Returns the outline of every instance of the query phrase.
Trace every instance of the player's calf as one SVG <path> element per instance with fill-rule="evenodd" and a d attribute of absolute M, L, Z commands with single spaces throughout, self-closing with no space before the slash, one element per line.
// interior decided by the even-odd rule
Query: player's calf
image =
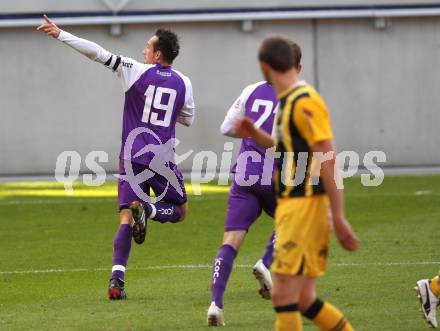
<path fill-rule="evenodd" d="M 354 330 L 352 326 L 343 314 L 342 312 L 332 305 L 319 299 L 315 299 L 315 300 L 306 311 L 302 313 L 302 315 L 312 321 L 320 330 L 325 331 L 331 331 L 335 330 L 346 331 L 352 331 Z"/>
<path fill-rule="evenodd" d="M 181 206 L 166 202 L 158 202 L 154 204 L 148 203 L 145 205 L 145 209 L 147 218 L 148 218 L 161 223 L 176 223 L 181 222 L 185 219 L 186 213 L 186 204 L 182 205 Z"/>

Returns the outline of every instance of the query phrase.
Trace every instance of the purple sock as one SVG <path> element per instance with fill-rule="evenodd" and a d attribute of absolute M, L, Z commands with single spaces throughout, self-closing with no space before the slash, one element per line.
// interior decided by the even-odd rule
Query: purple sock
<path fill-rule="evenodd" d="M 132 227 L 128 224 L 121 224 L 115 236 L 114 242 L 113 259 L 112 278 L 116 278 L 124 280 L 125 268 L 127 264 L 130 251 L 131 247 L 132 237 Z"/>
<path fill-rule="evenodd" d="M 237 253 L 233 247 L 229 245 L 224 245 L 220 247 L 213 264 L 212 274 L 211 293 L 211 302 L 214 301 L 218 307 L 223 308 L 223 295 L 225 291 L 227 282 L 233 267 L 234 260 L 237 254 Z"/>
<path fill-rule="evenodd" d="M 270 237 L 263 256 L 262 259 L 262 261 L 266 268 L 270 269 L 270 267 L 272 264 L 274 257 L 273 259 L 273 254 L 275 238 L 275 232 L 273 231 Z"/>
<path fill-rule="evenodd" d="M 170 203 L 164 202 L 159 202 L 154 204 L 146 204 L 145 208 L 146 210 L 146 214 L 149 215 L 152 220 L 157 221 L 161 223 L 171 222 L 172 223 L 176 223 L 180 221 L 181 217 L 181 213 L 180 208 L 176 205 Z"/>

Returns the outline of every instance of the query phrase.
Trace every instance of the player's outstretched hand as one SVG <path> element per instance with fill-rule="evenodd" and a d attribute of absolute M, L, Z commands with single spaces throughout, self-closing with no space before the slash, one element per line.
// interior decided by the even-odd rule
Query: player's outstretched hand
<path fill-rule="evenodd" d="M 345 250 L 352 251 L 356 251 L 358 248 L 360 243 L 359 240 L 352 229 L 351 226 L 345 218 L 342 218 L 337 220 L 335 218 L 333 221 L 335 233 L 338 240 L 341 245 Z"/>
<path fill-rule="evenodd" d="M 256 130 L 255 126 L 252 120 L 247 117 L 237 117 L 234 124 L 234 133 L 237 137 L 246 138 L 253 137 L 254 133 L 255 134 Z"/>
<path fill-rule="evenodd" d="M 59 35 L 61 30 L 46 16 L 48 15 L 44 15 L 43 17 L 45 21 L 45 22 L 38 27 L 37 30 L 45 32 L 47 35 L 56 38 L 58 38 Z"/>

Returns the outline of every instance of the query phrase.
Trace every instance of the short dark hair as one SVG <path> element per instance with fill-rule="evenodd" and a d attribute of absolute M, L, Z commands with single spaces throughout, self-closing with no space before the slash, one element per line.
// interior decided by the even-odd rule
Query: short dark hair
<path fill-rule="evenodd" d="M 154 51 L 161 51 L 164 59 L 166 61 L 169 63 L 172 63 L 174 59 L 178 56 L 180 47 L 179 42 L 177 35 L 173 32 L 169 30 L 165 29 L 158 29 L 155 34 L 158 38 L 158 39 L 154 46 Z"/>
<path fill-rule="evenodd" d="M 292 68 L 298 68 L 300 64 L 302 54 L 300 46 L 291 40 L 284 37 L 276 36 L 274 37 L 269 37 L 264 39 L 259 49 L 258 58 L 261 62 L 267 63 L 270 67 L 276 71 L 285 72 Z"/>

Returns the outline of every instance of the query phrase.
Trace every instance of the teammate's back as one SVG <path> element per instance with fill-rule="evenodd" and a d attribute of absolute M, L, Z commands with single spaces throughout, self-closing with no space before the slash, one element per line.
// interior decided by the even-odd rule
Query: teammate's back
<path fill-rule="evenodd" d="M 251 92 L 245 104 L 245 116 L 253 120 L 256 127 L 258 127 L 270 134 L 272 133 L 274 119 L 276 111 L 277 99 L 276 93 L 271 85 L 264 81 L 250 86 Z M 257 151 L 264 156 L 265 150 L 260 147 L 250 138 L 244 138 L 242 141 L 242 150 L 253 150 Z"/>
<path fill-rule="evenodd" d="M 278 102 L 276 94 L 272 86 L 265 81 L 262 81 L 246 87 L 230 108 L 220 129 L 222 134 L 234 137 L 233 129 L 235 120 L 239 117 L 245 116 L 251 119 L 254 123 L 256 127 L 260 128 L 271 135 Z M 246 165 L 246 175 L 262 175 L 266 153 L 264 149 L 260 147 L 251 138 L 243 138 L 241 144 L 239 155 L 243 153 L 255 151 L 260 155 L 262 161 L 251 160 L 247 160 Z M 237 169 L 237 163 L 232 166 L 231 172 L 235 173 Z"/>
<path fill-rule="evenodd" d="M 133 72 L 131 75 L 136 79 L 129 87 L 125 94 L 125 99 L 122 134 L 121 159 L 129 159 L 140 164 L 147 164 L 150 158 L 148 154 L 136 155 L 145 146 L 163 144 L 175 137 L 175 130 L 176 122 L 189 126 L 192 122 L 192 113 L 194 105 L 190 80 L 184 75 L 168 66 L 163 66 L 159 64 L 150 65 L 133 63 L 129 60 L 123 64 L 128 65 Z M 143 128 L 147 130 L 140 130 L 133 138 L 131 150 L 129 155 L 124 154 L 124 147 L 130 133 L 137 128 Z"/>

